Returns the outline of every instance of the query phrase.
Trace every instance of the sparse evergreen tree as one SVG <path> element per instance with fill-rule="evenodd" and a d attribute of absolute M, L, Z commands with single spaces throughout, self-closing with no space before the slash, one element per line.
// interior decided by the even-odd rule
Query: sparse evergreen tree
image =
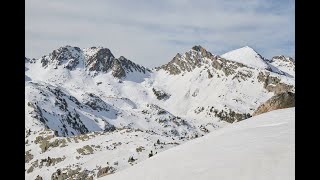
<path fill-rule="evenodd" d="M 132 157 L 134 156 L 130 156 L 128 160 L 129 164 L 130 162 L 134 162 L 136 160 Z"/>
<path fill-rule="evenodd" d="M 150 154 L 149 152 L 149 158 L 153 156 L 153 154 L 152 149 Z"/>
<path fill-rule="evenodd" d="M 157 143 L 158 144 L 160 144 L 160 140 L 158 138 Z"/>

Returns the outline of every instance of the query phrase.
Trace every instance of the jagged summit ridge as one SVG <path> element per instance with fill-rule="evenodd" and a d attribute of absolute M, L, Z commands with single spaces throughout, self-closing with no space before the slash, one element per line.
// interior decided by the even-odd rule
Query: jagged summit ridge
<path fill-rule="evenodd" d="M 200 45 L 191 47 L 191 49 L 183 54 L 177 53 L 175 57 L 168 63 L 156 68 L 157 71 L 162 70 L 171 75 L 180 75 L 184 76 L 185 73 L 193 72 L 197 67 L 199 71 L 206 71 L 209 79 L 215 76 L 218 77 L 222 75 L 227 77 L 230 76 L 234 79 L 238 79 L 240 81 L 245 80 L 249 77 L 255 72 L 264 72 L 269 73 L 271 72 L 279 75 L 283 75 L 290 78 L 294 78 L 294 64 L 292 60 L 283 56 L 275 56 L 279 58 L 284 60 L 269 60 L 263 57 L 252 48 L 248 46 L 243 47 L 226 53 L 221 56 L 212 54 Z"/>
<path fill-rule="evenodd" d="M 219 58 L 219 56 L 215 55 L 208 51 L 206 49 L 199 45 L 195 46 L 193 46 L 189 51 L 184 53 L 184 54 L 177 53 L 175 57 L 168 63 L 156 68 L 157 70 L 162 69 L 169 72 L 171 74 L 175 75 L 185 71 L 189 72 L 196 68 L 201 66 L 204 64 L 208 64 L 213 60 Z"/>
<path fill-rule="evenodd" d="M 82 50 L 80 48 L 76 47 L 72 47 L 68 45 L 66 46 L 64 46 L 52 51 L 53 52 L 48 55 L 46 55 L 39 59 L 42 65 L 42 67 L 47 68 L 50 66 L 57 70 L 58 66 L 63 65 L 63 67 L 71 70 L 73 69 L 79 64 L 80 60 L 84 61 L 83 54 Z"/>
<path fill-rule="evenodd" d="M 89 48 L 84 49 L 85 61 L 85 67 L 90 71 L 96 71 L 107 72 L 110 68 L 115 57 L 114 56 L 108 48 L 98 47 L 99 48 L 93 47 Z"/>
<path fill-rule="evenodd" d="M 126 77 L 128 73 L 136 72 L 145 74 L 147 71 L 150 72 L 150 70 L 140 65 L 134 63 L 128 59 L 123 56 L 116 58 L 112 53 L 110 49 L 102 47 L 93 47 L 81 49 L 78 47 L 74 47 L 67 45 L 54 50 L 48 55 L 43 56 L 40 60 L 41 66 L 44 68 L 50 68 L 57 69 L 61 67 L 71 70 L 78 68 L 82 68 L 90 72 L 96 72 L 92 74 L 97 74 L 98 72 L 102 72 L 106 73 L 112 71 L 111 73 L 114 77 L 121 78 Z M 26 58 L 25 63 L 30 61 Z"/>

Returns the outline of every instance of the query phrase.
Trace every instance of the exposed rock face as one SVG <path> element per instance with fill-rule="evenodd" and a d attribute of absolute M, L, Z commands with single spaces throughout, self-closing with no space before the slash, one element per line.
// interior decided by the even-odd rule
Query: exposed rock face
<path fill-rule="evenodd" d="M 169 95 L 163 91 L 155 89 L 156 88 L 152 88 L 153 93 L 154 93 L 158 100 L 163 100 L 164 99 L 165 100 L 169 98 L 171 96 Z"/>
<path fill-rule="evenodd" d="M 108 48 L 100 48 L 92 47 L 90 48 L 85 50 L 86 53 L 85 54 L 86 59 L 85 60 L 85 65 L 88 71 L 95 71 L 106 72 L 111 68 L 112 64 L 112 63 L 115 58 L 111 52 Z"/>
<path fill-rule="evenodd" d="M 202 113 L 204 113 L 212 117 L 217 117 L 221 120 L 230 123 L 238 122 L 251 117 L 252 116 L 248 113 L 242 113 L 236 112 L 231 109 L 225 110 L 222 109 L 222 110 L 217 109 L 212 106 L 210 107 L 198 107 L 193 111 L 197 114 Z"/>
<path fill-rule="evenodd" d="M 142 73 L 146 73 L 146 71 L 150 72 L 150 70 L 140 65 L 136 64 L 122 56 L 121 55 L 118 59 L 121 65 L 126 71 L 127 72 L 132 72 L 136 71 Z"/>
<path fill-rule="evenodd" d="M 90 172 L 89 171 L 85 169 L 82 171 L 81 172 L 81 168 L 73 169 L 75 170 L 68 168 L 70 169 L 64 169 L 65 172 L 63 172 L 59 169 L 57 169 L 57 171 L 51 175 L 51 180 L 56 180 L 73 179 L 89 180 L 93 180 L 93 177 L 88 175 Z"/>
<path fill-rule="evenodd" d="M 84 95 L 84 99 L 83 103 L 88 106 L 92 109 L 94 110 L 105 111 L 111 111 L 109 110 L 113 108 L 112 107 L 101 99 L 101 98 L 92 93 L 87 93 L 85 94 Z"/>
<path fill-rule="evenodd" d="M 83 104 L 80 104 L 78 100 L 74 97 L 67 94 L 58 87 L 51 86 L 45 83 L 41 84 L 35 83 L 30 83 L 26 88 L 34 88 L 38 92 L 39 96 L 43 97 L 44 102 L 50 102 L 55 108 L 59 110 L 60 114 L 52 113 L 50 109 L 45 108 L 38 103 L 42 102 L 28 102 L 27 106 L 32 109 L 31 116 L 38 120 L 42 123 L 48 128 L 59 131 L 58 136 L 65 136 L 72 135 L 81 134 L 89 132 L 89 131 L 80 118 L 80 109 L 84 109 L 89 108 L 96 110 L 102 109 L 106 111 L 111 109 L 109 105 L 105 103 L 99 98 L 98 98 L 93 95 L 91 96 L 86 94 L 85 99 Z M 44 117 L 51 116 L 55 117 L 56 121 L 54 126 Z M 54 99 L 50 99 L 47 97 L 54 97 Z"/>
<path fill-rule="evenodd" d="M 92 147 L 88 145 L 85 146 L 81 148 L 78 148 L 77 151 L 79 154 L 84 155 L 93 154 L 93 150 L 94 151 Z"/>
<path fill-rule="evenodd" d="M 43 180 L 43 178 L 42 177 L 38 175 L 35 180 Z"/>
<path fill-rule="evenodd" d="M 214 55 L 201 46 L 200 45 L 192 47 L 192 50 L 194 50 L 198 52 L 200 52 L 200 53 L 202 57 L 213 58 L 214 56 Z"/>
<path fill-rule="evenodd" d="M 50 65 L 55 69 L 61 66 L 70 70 L 74 70 L 79 64 L 88 71 L 101 72 L 107 72 L 112 71 L 112 75 L 117 78 L 121 78 L 126 77 L 127 73 L 137 72 L 145 74 L 147 71 L 150 72 L 150 70 L 144 67 L 134 63 L 122 56 L 117 59 L 108 48 L 98 47 L 85 48 L 83 50 L 78 47 L 65 46 L 53 51 L 53 52 L 48 55 L 44 56 L 40 59 L 42 67 L 46 68 Z M 25 57 L 25 63 L 29 62 L 33 62 L 33 61 Z"/>
<path fill-rule="evenodd" d="M 112 68 L 112 74 L 114 77 L 121 78 L 126 76 L 125 70 L 122 68 L 120 61 L 116 59 L 116 60 L 113 61 Z"/>
<path fill-rule="evenodd" d="M 194 46 L 191 50 L 187 52 L 182 55 L 178 53 L 170 62 L 166 64 L 156 68 L 156 70 L 162 69 L 168 72 L 173 75 L 179 74 L 183 72 L 190 72 L 194 69 L 198 67 L 203 67 L 205 66 L 209 68 L 207 71 L 208 73 L 208 78 L 212 78 L 213 76 L 209 69 L 210 69 L 214 72 L 216 70 L 220 70 L 227 76 L 233 75 L 233 78 L 241 79 L 244 80 L 253 75 L 250 71 L 242 72 L 244 71 L 238 71 L 238 68 L 244 67 L 248 69 L 252 69 L 252 68 L 238 62 L 228 60 L 216 55 L 214 55 L 202 47 L 200 46 Z"/>
<path fill-rule="evenodd" d="M 293 58 L 284 56 L 285 55 L 281 55 L 277 56 L 274 56 L 271 60 L 271 62 L 277 61 L 281 61 L 288 62 L 295 64 L 295 62 Z"/>
<path fill-rule="evenodd" d="M 202 47 L 200 46 L 194 46 L 191 50 L 182 55 L 178 53 L 170 62 L 155 69 L 163 69 L 167 71 L 171 74 L 175 75 L 185 71 L 189 72 L 205 63 L 206 64 L 207 64 L 212 60 L 217 58 L 219 56 L 216 56 L 212 54 Z"/>
<path fill-rule="evenodd" d="M 274 96 L 258 107 L 258 108 L 253 114 L 253 116 L 268 112 L 273 110 L 287 108 L 294 107 L 295 105 L 295 93 L 289 92 L 284 92 L 286 93 L 281 93 Z"/>
<path fill-rule="evenodd" d="M 293 85 L 289 85 L 281 82 L 281 79 L 277 78 L 279 77 L 270 76 L 270 73 L 268 72 L 260 72 L 257 78 L 259 82 L 264 82 L 263 87 L 270 92 L 274 92 L 275 94 L 279 94 L 285 92 L 294 91 L 294 87 Z"/>
<path fill-rule="evenodd" d="M 190 130 L 194 128 L 194 126 L 193 126 L 184 119 L 178 116 L 176 116 L 172 114 L 166 110 L 154 104 L 147 104 L 147 108 L 142 111 L 143 114 L 148 115 L 154 119 L 157 123 L 166 128 L 166 131 L 163 132 L 164 135 L 177 136 L 186 136 L 186 131 L 182 129 L 185 129 L 183 128 Z M 196 134 L 198 133 L 194 132 L 192 133 Z"/>
<path fill-rule="evenodd" d="M 104 167 L 99 170 L 97 174 L 97 178 L 99 178 L 107 175 L 110 174 L 114 173 L 115 170 L 116 169 L 111 166 L 106 166 L 108 167 Z"/>
<path fill-rule="evenodd" d="M 26 151 L 25 154 L 25 163 L 26 163 L 30 162 L 33 158 L 33 155 L 29 152 L 31 151 Z"/>
<path fill-rule="evenodd" d="M 66 47 L 60 47 L 59 49 L 55 50 L 47 56 L 43 56 L 41 59 L 42 66 L 45 68 L 47 68 L 50 64 L 54 66 L 54 68 L 57 68 L 58 65 L 62 65 L 62 63 L 64 67 L 70 70 L 74 69 L 79 63 L 80 59 L 83 58 L 83 54 L 81 49 L 78 47 L 64 46 Z"/>
<path fill-rule="evenodd" d="M 91 47 L 92 48 L 84 49 L 85 53 L 86 61 L 85 65 L 87 69 L 87 70 L 91 71 L 104 72 L 108 72 L 111 70 L 113 76 L 120 79 L 124 77 L 126 77 L 127 73 L 136 72 L 134 71 L 145 74 L 147 70 L 148 71 L 150 72 L 150 70 L 144 67 L 134 63 L 131 61 L 122 56 L 118 57 L 120 58 L 115 58 L 109 49 L 105 48 L 101 48 Z"/>

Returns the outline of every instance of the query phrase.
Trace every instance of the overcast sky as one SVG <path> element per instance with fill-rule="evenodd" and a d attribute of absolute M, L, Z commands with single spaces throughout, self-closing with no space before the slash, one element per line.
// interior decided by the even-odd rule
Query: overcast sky
<path fill-rule="evenodd" d="M 150 68 L 166 63 L 172 59 L 178 52 L 182 53 L 189 50 L 195 45 L 200 45 L 214 54 L 220 55 L 228 51 L 248 45 L 267 58 L 281 54 L 295 57 L 295 4 L 293 0 L 173 0 L 26 0 L 25 32 L 26 40 L 25 49 L 26 57 L 33 58 L 39 58 L 62 46 L 69 45 L 83 48 L 95 46 L 101 46 L 109 48 L 116 57 L 123 56 L 135 62 Z"/>

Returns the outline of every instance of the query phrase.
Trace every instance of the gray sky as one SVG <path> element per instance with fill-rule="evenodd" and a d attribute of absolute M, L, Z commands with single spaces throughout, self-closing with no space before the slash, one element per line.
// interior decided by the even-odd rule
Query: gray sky
<path fill-rule="evenodd" d="M 222 54 L 228 51 L 248 45 L 267 58 L 281 54 L 295 57 L 295 0 L 196 0 L 86 0 L 26 0 L 25 30 L 26 40 L 25 49 L 26 57 L 33 58 L 39 58 L 62 46 L 69 45 L 84 48 L 94 46 L 102 46 L 110 49 L 116 57 L 123 56 L 137 63 L 150 68 L 164 64 L 171 60 L 178 52 L 182 53 L 189 50 L 193 45 L 201 45 L 214 54 Z"/>

